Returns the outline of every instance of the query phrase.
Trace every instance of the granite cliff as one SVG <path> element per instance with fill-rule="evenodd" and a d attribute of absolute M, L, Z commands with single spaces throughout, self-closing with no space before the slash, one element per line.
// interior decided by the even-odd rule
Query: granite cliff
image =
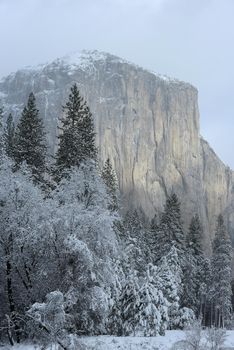
<path fill-rule="evenodd" d="M 198 92 L 193 86 L 187 83 L 157 75 L 112 55 L 95 51 L 91 52 L 83 51 L 34 68 L 25 68 L 0 80 L 0 104 L 4 105 L 7 113 L 11 112 L 18 118 L 30 92 L 35 92 L 41 115 L 44 119 L 48 136 L 49 149 L 53 153 L 56 147 L 56 139 L 58 119 L 62 113 L 62 106 L 68 95 L 71 85 L 76 81 L 83 96 L 87 99 L 96 121 L 97 139 L 101 163 L 109 156 L 114 164 L 119 179 L 120 189 L 124 196 L 125 203 L 140 207 L 150 216 L 154 216 L 155 210 L 162 209 L 167 194 L 174 190 L 181 199 L 184 224 L 187 226 L 193 213 L 198 212 L 202 219 L 205 229 L 205 246 L 209 247 L 210 237 L 214 232 L 216 217 L 220 212 L 224 213 L 230 231 L 234 239 L 234 216 L 233 211 L 234 203 L 233 186 L 234 182 L 232 170 L 225 166 L 206 142 L 200 136 L 199 123 Z"/>

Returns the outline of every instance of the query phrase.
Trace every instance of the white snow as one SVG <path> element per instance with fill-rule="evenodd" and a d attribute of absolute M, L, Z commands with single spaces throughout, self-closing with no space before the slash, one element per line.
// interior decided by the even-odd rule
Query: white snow
<path fill-rule="evenodd" d="M 91 51 L 87 50 L 83 50 L 81 51 L 77 51 L 58 59 L 53 63 L 61 64 L 69 69 L 69 75 L 72 75 L 72 72 L 78 68 L 85 70 L 95 69 L 95 62 L 106 62 L 107 59 L 111 59 L 112 62 L 115 62 L 128 63 L 128 62 L 116 56 L 114 56 L 108 53 L 95 50 Z"/>
<path fill-rule="evenodd" d="M 164 350 L 169 350 L 174 343 L 180 340 L 186 339 L 184 333 L 180 331 L 167 331 L 166 336 L 150 337 L 116 337 L 110 336 L 88 337 L 82 339 L 83 343 L 87 345 L 89 348 L 97 350 L 157 350 L 155 349 Z"/>
<path fill-rule="evenodd" d="M 85 65 L 90 61 L 96 61 L 105 60 L 108 55 L 109 54 L 103 53 L 105 52 L 100 52 L 96 50 L 92 51 L 88 51 L 84 50 L 82 51 L 74 52 L 61 58 L 61 60 L 69 64 L 72 64 L 82 66 L 84 63 Z"/>
<path fill-rule="evenodd" d="M 157 78 L 167 83 L 182 84 L 180 83 L 187 84 L 187 83 L 182 82 L 177 79 L 168 77 L 169 76 L 159 74 L 151 70 L 145 69 L 140 66 L 129 61 L 108 53 L 96 50 L 83 50 L 79 51 L 76 51 L 62 57 L 49 62 L 42 64 L 31 66 L 27 66 L 17 72 L 28 74 L 40 74 L 44 69 L 47 70 L 65 69 L 68 75 L 72 76 L 77 69 L 92 73 L 96 70 L 96 63 L 101 61 L 104 65 L 107 60 L 112 62 L 117 63 L 127 64 L 138 69 L 150 72 Z M 16 73 L 12 73 L 6 77 L 3 77 L 0 82 L 3 82 L 7 79 L 14 79 Z"/>
<path fill-rule="evenodd" d="M 106 336 L 84 337 L 80 338 L 83 344 L 87 345 L 87 350 L 152 350 L 170 350 L 173 344 L 181 340 L 185 340 L 185 333 L 182 331 L 177 330 L 173 331 L 166 331 L 166 336 L 150 337 L 122 337 Z M 2 350 L 6 350 L 10 349 L 15 350 L 39 350 L 39 348 L 34 345 L 29 345 L 24 344 L 12 347 L 9 346 L 1 347 Z M 225 342 L 225 347 L 229 347 L 230 349 L 234 349 L 234 331 L 227 331 L 227 338 Z M 54 346 L 51 346 L 46 349 L 49 350 L 58 350 L 58 348 Z"/>
<path fill-rule="evenodd" d="M 164 74 L 157 73 L 157 72 L 150 70 L 149 72 L 156 76 L 158 79 L 162 80 L 166 83 L 182 84 L 189 85 L 190 85 L 190 84 L 180 80 L 176 78 L 170 77 Z"/>
<path fill-rule="evenodd" d="M 57 59 L 50 64 L 54 65 L 58 65 L 58 66 L 62 65 L 68 69 L 68 75 L 72 75 L 77 68 L 88 71 L 95 71 L 95 62 L 101 62 L 105 63 L 108 59 L 112 62 L 126 64 L 130 65 L 138 69 L 144 70 L 150 72 L 159 79 L 167 83 L 183 84 L 187 84 L 175 78 L 171 78 L 166 75 L 164 75 L 145 69 L 138 65 L 134 63 L 111 54 L 104 52 L 96 50 L 84 50 L 80 51 L 76 51 Z"/>

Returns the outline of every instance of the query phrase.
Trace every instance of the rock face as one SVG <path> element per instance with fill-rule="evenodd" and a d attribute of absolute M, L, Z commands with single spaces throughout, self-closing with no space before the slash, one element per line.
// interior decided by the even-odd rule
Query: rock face
<path fill-rule="evenodd" d="M 157 75 L 109 54 L 94 51 L 71 55 L 38 67 L 21 70 L 5 78 L 0 81 L 0 99 L 5 107 L 6 112 L 12 112 L 18 118 L 30 92 L 35 92 L 41 115 L 44 119 L 48 136 L 48 142 L 51 152 L 55 151 L 58 120 L 62 114 L 62 105 L 67 98 L 71 85 L 76 82 L 89 105 L 96 121 L 97 139 L 101 163 L 109 156 L 114 165 L 119 179 L 120 189 L 124 196 L 124 202 L 142 208 L 149 216 L 153 216 L 156 210 L 162 209 L 167 194 L 173 191 L 177 193 L 181 200 L 185 226 L 187 227 L 192 215 L 197 211 L 201 217 L 205 228 L 205 246 L 209 248 L 210 237 L 214 232 L 216 217 L 220 212 L 224 213 L 230 231 L 234 238 L 234 219 L 233 172 L 222 163 L 199 133 L 199 113 L 197 99 L 197 90 L 189 84 Z"/>

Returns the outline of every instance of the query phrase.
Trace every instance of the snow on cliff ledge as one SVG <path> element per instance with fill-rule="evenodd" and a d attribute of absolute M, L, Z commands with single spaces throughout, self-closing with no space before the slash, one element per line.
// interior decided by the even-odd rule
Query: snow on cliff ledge
<path fill-rule="evenodd" d="M 147 71 L 152 74 L 158 79 L 166 83 L 183 84 L 190 85 L 179 80 L 165 76 L 143 68 L 131 62 L 109 53 L 104 52 L 96 50 L 81 50 L 56 59 L 55 60 L 34 66 L 27 66 L 15 73 L 12 73 L 6 77 L 2 78 L 0 81 L 2 84 L 6 79 L 8 80 L 13 79 L 17 73 L 22 74 L 40 74 L 44 71 L 52 70 L 54 71 L 62 69 L 67 71 L 70 76 L 78 69 L 91 73 L 96 70 L 96 65 L 99 64 L 104 65 L 108 62 L 118 64 L 126 64 L 131 66 L 138 70 Z"/>

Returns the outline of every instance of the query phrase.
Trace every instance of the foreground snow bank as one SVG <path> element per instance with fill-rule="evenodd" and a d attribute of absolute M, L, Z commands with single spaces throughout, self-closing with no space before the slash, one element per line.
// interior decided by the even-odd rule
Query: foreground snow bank
<path fill-rule="evenodd" d="M 177 341 L 185 339 L 185 334 L 181 331 L 167 331 L 166 336 L 150 337 L 120 337 L 106 336 L 92 337 L 82 338 L 82 342 L 87 345 L 88 349 L 103 350 L 154 350 L 158 349 L 163 350 L 168 350 Z"/>
<path fill-rule="evenodd" d="M 167 331 L 165 336 L 151 337 L 117 337 L 109 336 L 87 337 L 82 337 L 81 340 L 83 344 L 87 346 L 87 350 L 170 350 L 173 344 L 181 340 L 185 340 L 185 333 L 182 331 Z M 38 350 L 41 348 L 37 346 L 23 345 L 18 345 L 20 346 L 9 347 L 11 346 L 0 347 L 1 350 Z M 234 331 L 227 331 L 227 338 L 225 342 L 225 347 L 231 350 L 232 349 L 234 350 Z M 57 346 L 52 346 L 47 348 L 47 350 L 58 350 Z"/>

